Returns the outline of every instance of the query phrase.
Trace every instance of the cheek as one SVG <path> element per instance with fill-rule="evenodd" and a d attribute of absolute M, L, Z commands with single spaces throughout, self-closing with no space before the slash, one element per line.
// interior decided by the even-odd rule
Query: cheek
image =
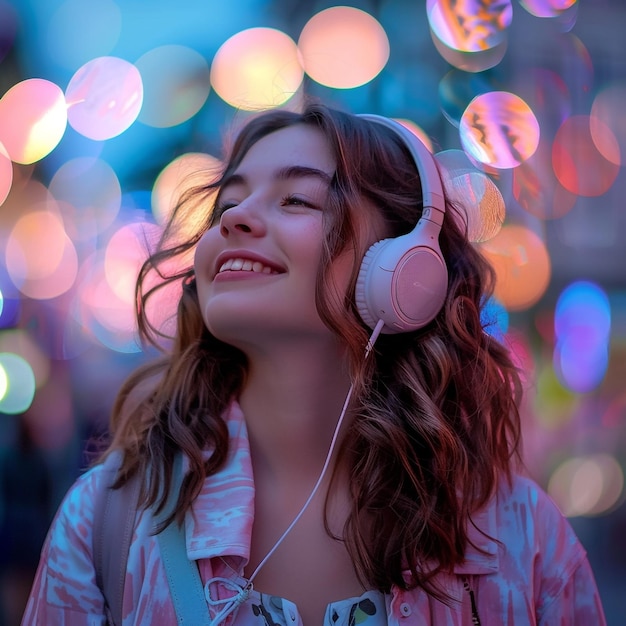
<path fill-rule="evenodd" d="M 210 297 L 213 272 L 217 253 L 215 230 L 213 229 L 208 231 L 202 236 L 197 245 L 194 256 L 194 269 L 196 284 L 197 296 L 201 305 L 205 301 Z"/>
<path fill-rule="evenodd" d="M 212 269 L 212 264 L 215 258 L 214 246 L 215 234 L 215 230 L 211 229 L 202 236 L 197 244 L 194 256 L 194 269 L 197 280 L 207 280 Z"/>

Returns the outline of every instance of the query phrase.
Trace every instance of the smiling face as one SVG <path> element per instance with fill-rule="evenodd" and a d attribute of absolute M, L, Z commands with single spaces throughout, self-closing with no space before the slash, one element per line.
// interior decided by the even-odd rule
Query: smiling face
<path fill-rule="evenodd" d="M 195 261 L 197 288 L 201 311 L 208 328 L 215 336 L 244 350 L 261 336 L 282 335 L 293 333 L 326 331 L 316 312 L 314 293 L 323 235 L 323 211 L 335 164 L 323 134 L 301 124 L 276 131 L 264 137 L 252 146 L 232 175 L 223 182 L 216 208 L 216 222 L 199 241 Z"/>
<path fill-rule="evenodd" d="M 323 214 L 327 201 L 329 186 L 335 171 L 335 159 L 322 132 L 312 127 L 299 124 L 272 132 L 253 144 L 235 171 L 225 179 L 218 198 L 215 223 L 202 237 L 196 250 L 195 269 L 199 304 L 207 327 L 216 337 L 247 352 L 261 342 L 287 340 L 292 341 L 297 337 L 332 337 L 318 315 L 315 299 L 316 283 L 324 236 Z M 333 263 L 333 277 L 339 288 L 346 290 L 353 267 L 351 255 L 344 255 Z M 373 229 L 371 224 L 383 221 L 371 206 L 362 219 L 364 248 L 378 238 L 382 227 Z"/>

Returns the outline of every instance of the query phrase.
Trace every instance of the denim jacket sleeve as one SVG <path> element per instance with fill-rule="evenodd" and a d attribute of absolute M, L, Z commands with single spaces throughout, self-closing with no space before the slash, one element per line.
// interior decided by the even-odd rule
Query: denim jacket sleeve
<path fill-rule="evenodd" d="M 52 624 L 63 626 L 103 626 L 106 622 L 103 597 L 96 583 L 92 555 L 93 490 L 98 487 L 99 472 L 92 470 L 79 478 L 69 490 L 60 506 L 52 523 L 43 546 L 39 564 L 22 621 L 22 626 L 48 626 Z"/>
<path fill-rule="evenodd" d="M 502 489 L 496 500 L 496 531 L 499 547 L 499 565 L 497 573 L 483 577 L 477 577 L 477 597 L 482 619 L 489 623 L 495 618 L 498 623 L 511 626 L 521 624 L 584 626 L 604 626 L 606 622 L 594 577 L 585 551 L 569 522 L 546 493 L 531 480 L 517 476 L 511 490 Z M 495 610 L 495 614 L 489 614 L 489 610 Z"/>

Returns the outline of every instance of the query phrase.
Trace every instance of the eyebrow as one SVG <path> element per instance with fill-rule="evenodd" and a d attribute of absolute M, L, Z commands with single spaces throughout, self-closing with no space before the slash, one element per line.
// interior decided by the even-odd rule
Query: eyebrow
<path fill-rule="evenodd" d="M 311 177 L 316 178 L 325 184 L 329 186 L 333 177 L 323 170 L 307 166 L 293 165 L 281 168 L 274 173 L 273 178 L 279 181 L 284 181 L 294 179 Z M 246 177 L 237 173 L 233 173 L 222 182 L 221 190 L 231 185 L 246 185 Z"/>

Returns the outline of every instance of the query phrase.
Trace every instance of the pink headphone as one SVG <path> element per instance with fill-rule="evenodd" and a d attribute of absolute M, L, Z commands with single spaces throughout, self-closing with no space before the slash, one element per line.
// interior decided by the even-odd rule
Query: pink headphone
<path fill-rule="evenodd" d="M 360 117 L 391 129 L 400 137 L 413 157 L 421 180 L 423 200 L 422 216 L 412 231 L 399 237 L 384 239 L 373 244 L 363 258 L 356 286 L 356 305 L 362 319 L 372 330 L 381 319 L 385 324 L 380 332 L 389 334 L 413 331 L 426 325 L 435 317 L 442 307 L 446 296 L 448 275 L 447 268 L 441 252 L 438 239 L 445 213 L 445 202 L 441 179 L 434 158 L 421 141 L 410 131 L 401 124 L 389 118 L 363 113 Z"/>

